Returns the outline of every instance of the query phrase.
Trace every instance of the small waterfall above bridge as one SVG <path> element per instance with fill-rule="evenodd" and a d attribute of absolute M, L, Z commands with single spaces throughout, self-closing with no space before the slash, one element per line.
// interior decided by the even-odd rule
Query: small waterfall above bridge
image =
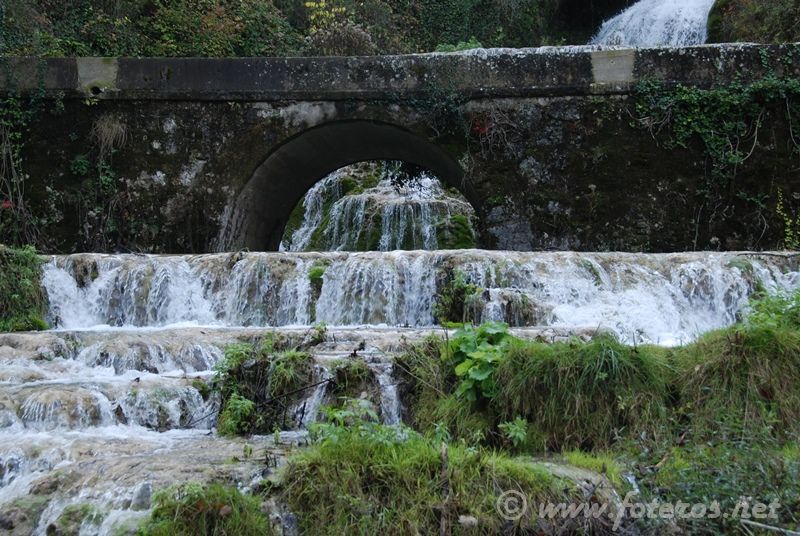
<path fill-rule="evenodd" d="M 707 33 L 708 16 L 715 0 L 641 0 L 621 13 L 605 22 L 590 44 L 644 47 L 669 46 L 675 47 L 701 44 L 706 41 Z"/>

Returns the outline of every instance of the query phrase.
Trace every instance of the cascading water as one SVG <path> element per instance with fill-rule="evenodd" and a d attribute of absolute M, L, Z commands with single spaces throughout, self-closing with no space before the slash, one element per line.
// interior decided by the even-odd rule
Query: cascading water
<path fill-rule="evenodd" d="M 605 22 L 590 44 L 642 47 L 671 46 L 684 46 L 700 44 L 706 42 L 709 11 L 713 8 L 714 0 L 640 0 L 632 6 Z"/>
<path fill-rule="evenodd" d="M 169 326 L 295 326 L 323 322 L 331 326 L 374 325 L 433 326 L 435 297 L 455 272 L 482 289 L 469 299 L 474 320 L 501 320 L 517 326 L 534 325 L 570 328 L 600 327 L 614 331 L 622 340 L 671 344 L 690 341 L 702 332 L 732 324 L 758 284 L 770 289 L 787 289 L 800 284 L 794 260 L 787 256 L 725 253 L 697 253 L 650 255 L 618 253 L 538 253 L 457 250 L 347 253 L 246 253 L 181 256 L 102 255 L 82 254 L 53 258 L 45 267 L 44 283 L 49 296 L 52 321 L 62 329 L 87 329 L 98 326 L 153 328 Z M 321 286 L 310 284 L 313 269 L 323 271 Z"/>
<path fill-rule="evenodd" d="M 302 218 L 298 206 L 292 219 L 299 219 L 299 226 L 287 229 L 280 250 L 293 252 L 312 251 L 358 251 L 375 250 L 380 251 L 448 248 L 452 238 L 448 231 L 454 220 L 466 222 L 468 238 L 474 240 L 474 232 L 470 227 L 474 214 L 473 207 L 459 195 L 445 191 L 438 179 L 425 172 L 402 181 L 392 180 L 393 175 L 374 164 L 369 163 L 358 166 L 342 168 L 316 184 L 305 196 L 302 203 Z"/>
<path fill-rule="evenodd" d="M 10 520 L 34 534 L 47 534 L 69 510 L 88 503 L 98 514 L 80 527 L 80 534 L 110 534 L 143 518 L 150 505 L 149 492 L 179 481 L 207 478 L 208 466 L 245 489 L 262 478 L 263 465 L 241 457 L 247 441 L 210 435 L 220 409 L 218 397 L 201 389 L 231 343 L 256 341 L 268 330 L 278 330 L 291 346 L 305 345 L 318 321 L 328 324 L 328 331 L 311 351 L 316 360 L 314 383 L 291 410 L 280 440 L 299 440 L 320 414 L 320 407 L 335 401 L 336 367 L 360 359 L 373 378 L 363 393 L 387 425 L 401 422 L 402 407 L 391 355 L 406 341 L 422 340 L 433 324 L 436 298 L 456 276 L 476 286 L 467 302 L 472 320 L 503 320 L 524 328 L 514 331 L 520 336 L 555 339 L 610 330 L 627 342 L 685 343 L 703 332 L 733 323 L 756 288 L 787 289 L 800 287 L 800 260 L 787 254 L 689 253 L 656 255 L 615 253 L 456 251 L 425 251 L 294 253 L 244 253 L 173 256 L 81 254 L 51 257 L 45 264 L 43 282 L 50 304 L 49 317 L 56 329 L 42 333 L 0 334 L 0 516 L 22 511 L 27 496 L 43 496 L 39 510 L 24 510 L 29 526 L 17 517 Z"/>

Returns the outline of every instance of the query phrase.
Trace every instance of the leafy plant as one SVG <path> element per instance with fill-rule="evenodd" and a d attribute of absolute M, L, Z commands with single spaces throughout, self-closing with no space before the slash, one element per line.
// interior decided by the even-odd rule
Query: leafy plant
<path fill-rule="evenodd" d="M 72 161 L 70 165 L 70 171 L 74 174 L 83 177 L 88 175 L 91 165 L 89 160 L 86 155 L 77 155 Z"/>
<path fill-rule="evenodd" d="M 770 75 L 758 81 L 745 85 L 734 83 L 726 87 L 703 89 L 679 85 L 673 88 L 664 87 L 659 81 L 649 80 L 640 82 L 636 89 L 636 125 L 646 129 L 668 149 L 686 148 L 695 140 L 700 140 L 712 165 L 711 176 L 712 180 L 701 193 L 707 197 L 718 195 L 718 190 L 724 190 L 735 176 L 739 167 L 751 156 L 758 143 L 758 133 L 764 126 L 767 106 L 774 102 L 787 114 L 789 122 L 796 122 L 800 117 L 800 80 L 792 78 L 780 78 Z"/>
<path fill-rule="evenodd" d="M 475 401 L 481 398 L 486 399 L 493 399 L 497 393 L 498 387 L 495 381 L 494 374 L 505 358 L 505 351 L 512 337 L 509 332 L 507 324 L 497 323 L 485 323 L 476 329 L 468 325 L 457 331 L 449 343 L 443 356 L 448 365 L 452 367 L 456 376 L 460 381 L 456 393 L 457 397 L 462 397 L 469 401 Z"/>
<path fill-rule="evenodd" d="M 800 213 L 795 215 L 791 214 L 785 205 L 783 191 L 779 188 L 777 195 L 776 213 L 782 222 L 783 226 L 783 248 L 790 250 L 796 250 L 800 249 Z"/>
<path fill-rule="evenodd" d="M 521 447 L 527 441 L 528 431 L 528 423 L 526 419 L 519 416 L 512 421 L 503 422 L 498 425 L 498 429 L 503 433 L 506 440 L 515 448 Z"/>
<path fill-rule="evenodd" d="M 237 393 L 233 393 L 227 400 L 219 417 L 217 428 L 220 435 L 227 436 L 231 436 L 246 433 L 251 429 L 251 421 L 254 413 L 255 405 L 252 401 L 242 396 Z"/>
<path fill-rule="evenodd" d="M 33 247 L 27 247 L 16 249 L 10 248 L 0 245 L 0 332 L 9 331 L 47 330 L 47 324 L 44 320 L 46 309 L 46 298 L 41 285 L 41 267 L 42 261 Z"/>

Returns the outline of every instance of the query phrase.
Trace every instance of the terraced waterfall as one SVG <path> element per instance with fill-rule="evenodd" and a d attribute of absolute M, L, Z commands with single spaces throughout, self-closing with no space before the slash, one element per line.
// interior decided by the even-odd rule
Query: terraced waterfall
<path fill-rule="evenodd" d="M 44 269 L 44 284 L 50 300 L 51 332 L 0 335 L 3 364 L 0 380 L 0 461 L 0 501 L 6 504 L 26 496 L 48 498 L 40 518 L 34 524 L 36 534 L 43 534 L 73 504 L 94 504 L 99 514 L 95 522 L 85 522 L 81 534 L 102 534 L 144 516 L 151 491 L 178 479 L 200 478 L 212 468 L 247 487 L 261 479 L 263 470 L 253 461 L 227 465 L 225 461 L 241 456 L 245 441 L 219 438 L 213 433 L 220 401 L 202 388 L 229 343 L 254 340 L 272 330 L 310 348 L 317 362 L 315 378 L 322 381 L 342 359 L 364 360 L 375 388 L 374 402 L 387 424 L 402 419 L 402 407 L 392 370 L 391 356 L 405 341 L 420 339 L 433 328 L 435 295 L 458 273 L 478 287 L 464 313 L 468 320 L 503 320 L 517 327 L 520 335 L 556 339 L 610 330 L 626 341 L 671 344 L 688 341 L 705 331 L 733 323 L 757 285 L 772 289 L 800 286 L 797 260 L 780 254 L 688 253 L 657 255 L 613 253 L 518 253 L 473 250 L 342 253 L 242 253 L 184 256 L 109 255 L 87 254 L 51 257 Z M 334 392 L 334 384 L 324 383 L 305 393 L 303 403 L 291 409 L 281 442 L 303 441 L 303 431 Z M 272 436 L 251 441 L 280 451 Z M 77 490 L 48 496 L 48 488 Z M 320 282 L 312 279 L 316 267 L 324 268 Z M 322 321 L 327 329 L 312 327 Z"/>

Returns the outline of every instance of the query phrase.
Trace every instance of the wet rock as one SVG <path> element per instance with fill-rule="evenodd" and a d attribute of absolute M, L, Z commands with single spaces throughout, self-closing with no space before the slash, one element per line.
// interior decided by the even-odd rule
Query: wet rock
<path fill-rule="evenodd" d="M 151 504 L 152 487 L 150 482 L 144 482 L 134 489 L 133 495 L 131 500 L 130 509 L 136 511 L 146 510 L 150 508 Z"/>

